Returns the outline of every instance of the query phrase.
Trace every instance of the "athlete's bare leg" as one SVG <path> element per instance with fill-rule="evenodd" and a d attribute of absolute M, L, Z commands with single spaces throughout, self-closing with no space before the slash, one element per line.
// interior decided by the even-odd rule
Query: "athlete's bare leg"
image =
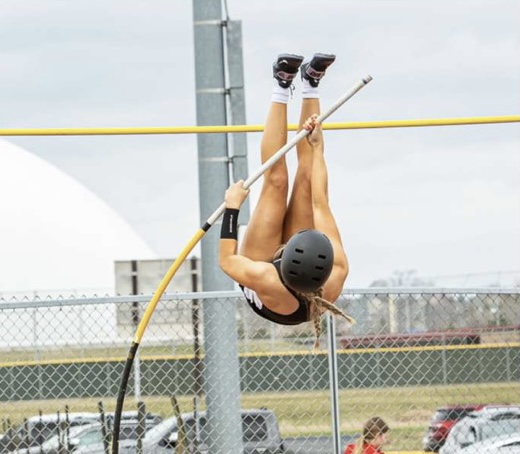
<path fill-rule="evenodd" d="M 305 138 L 298 142 L 297 149 L 298 165 L 286 215 L 284 226 L 283 242 L 286 243 L 291 236 L 298 231 L 303 229 L 314 228 L 311 194 L 311 177 L 313 156 L 311 147 Z M 319 114 L 320 108 L 320 103 L 318 98 L 303 98 L 299 122 L 300 129 L 304 122 L 313 114 Z"/>
<path fill-rule="evenodd" d="M 283 234 L 283 226 L 287 205 L 288 183 L 288 173 L 285 157 L 281 157 L 273 166 L 264 173 L 261 191 L 257 205 L 252 215 L 239 253 L 257 261 L 270 261 L 282 242 Z M 287 143 L 287 105 L 293 80 L 296 75 L 303 60 L 302 56 L 291 54 L 280 54 L 273 65 L 273 76 L 275 80 L 272 93 L 271 102 L 261 143 L 261 158 L 263 164 Z"/>
<path fill-rule="evenodd" d="M 312 165 L 312 150 L 307 140 L 302 138 L 297 145 L 298 166 L 285 220 L 283 241 L 287 242 L 290 237 L 299 230 L 311 228 L 315 228 L 313 220 L 311 181 Z M 328 67 L 334 62 L 335 58 L 333 54 L 316 53 L 310 60 L 301 66 L 302 85 L 302 104 L 299 123 L 300 129 L 309 116 L 320 113 L 320 106 L 318 86 Z"/>
<path fill-rule="evenodd" d="M 288 187 L 288 172 L 285 157 L 282 157 L 269 169 L 263 174 L 263 182 L 258 202 L 250 219 L 241 247 L 240 254 L 259 261 L 270 261 L 281 243 L 282 239 L 283 224 L 286 211 Z M 261 144 L 261 158 L 263 163 L 287 143 L 287 105 L 283 103 L 271 102 Z"/>

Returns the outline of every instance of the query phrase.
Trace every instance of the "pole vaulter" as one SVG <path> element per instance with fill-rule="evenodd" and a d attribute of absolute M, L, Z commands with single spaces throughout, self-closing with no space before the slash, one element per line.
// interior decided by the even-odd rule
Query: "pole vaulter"
<path fill-rule="evenodd" d="M 136 330 L 132 344 L 129 350 L 124 369 L 118 394 L 114 419 L 112 446 L 112 454 L 119 454 L 119 437 L 121 418 L 128 381 L 136 353 L 151 317 L 157 305 L 170 282 L 188 255 L 224 212 L 226 203 L 222 203 L 196 232 L 172 264 L 162 279 L 152 297 Z M 250 177 L 243 184 L 244 189 L 248 189 L 256 181 L 270 168 L 302 139 L 308 135 L 309 131 L 302 129 L 293 138 L 270 158 Z M 320 124 L 372 80 L 372 76 L 369 75 L 363 78 L 344 94 L 328 109 L 319 116 L 317 120 Z"/>

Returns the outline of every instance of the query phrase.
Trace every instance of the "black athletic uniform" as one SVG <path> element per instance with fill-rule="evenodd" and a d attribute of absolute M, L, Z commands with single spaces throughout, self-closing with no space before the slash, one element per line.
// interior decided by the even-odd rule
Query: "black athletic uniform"
<path fill-rule="evenodd" d="M 268 309 L 261 301 L 256 293 L 252 290 L 246 287 L 239 285 L 245 296 L 247 302 L 254 312 L 266 319 L 275 323 L 285 325 L 297 325 L 309 321 L 309 311 L 307 302 L 297 297 L 296 293 L 284 284 L 287 289 L 298 301 L 299 305 L 294 313 L 286 315 L 279 314 Z M 273 262 L 273 263 L 283 284 L 280 268 L 280 259 Z"/>

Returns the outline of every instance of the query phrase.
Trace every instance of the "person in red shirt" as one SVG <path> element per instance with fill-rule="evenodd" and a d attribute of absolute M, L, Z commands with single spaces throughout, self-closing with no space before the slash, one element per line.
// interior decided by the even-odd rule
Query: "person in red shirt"
<path fill-rule="evenodd" d="M 389 441 L 389 427 L 382 418 L 376 416 L 371 418 L 364 424 L 362 434 L 356 442 L 357 443 L 349 444 L 346 448 L 344 454 L 384 454 L 380 448 Z"/>

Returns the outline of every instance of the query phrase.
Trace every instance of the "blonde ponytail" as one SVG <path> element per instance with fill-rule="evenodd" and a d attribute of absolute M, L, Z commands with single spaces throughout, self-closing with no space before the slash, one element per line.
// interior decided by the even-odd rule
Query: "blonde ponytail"
<path fill-rule="evenodd" d="M 352 452 L 352 454 L 363 454 L 364 446 L 364 440 L 363 436 L 360 436 L 356 442 L 355 446 Z"/>
<path fill-rule="evenodd" d="M 334 304 L 322 298 L 322 288 L 313 293 L 299 293 L 298 296 L 306 301 L 309 306 L 309 316 L 314 328 L 316 338 L 314 346 L 314 349 L 319 349 L 320 345 L 321 330 L 321 317 L 323 313 L 328 310 L 335 315 L 342 317 L 352 324 L 356 323 L 355 319 L 354 319 L 345 313 L 338 307 Z"/>
<path fill-rule="evenodd" d="M 314 349 L 319 349 L 320 345 L 321 327 L 321 315 L 327 310 L 338 316 L 342 317 L 347 320 L 351 325 L 356 323 L 355 319 L 346 314 L 338 307 L 334 304 L 322 298 L 322 287 L 315 292 L 309 293 L 303 293 L 294 291 L 298 298 L 306 301 L 309 309 L 309 317 L 313 324 L 314 330 L 316 337 Z M 287 244 L 282 244 L 275 252 L 273 256 L 273 261 L 280 259 Z"/>

